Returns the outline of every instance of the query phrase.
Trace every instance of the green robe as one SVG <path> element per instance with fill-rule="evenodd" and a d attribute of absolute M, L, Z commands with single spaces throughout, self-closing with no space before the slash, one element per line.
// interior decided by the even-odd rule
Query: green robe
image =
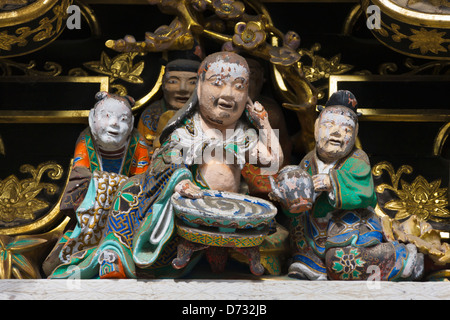
<path fill-rule="evenodd" d="M 360 227 L 362 222 L 360 214 L 367 215 L 367 207 L 375 207 L 377 201 L 372 177 L 370 164 L 367 156 L 364 151 L 356 148 L 348 156 L 336 162 L 330 170 L 329 174 L 332 184 L 332 190 L 334 197 L 330 197 L 329 192 L 322 192 L 317 195 L 312 209 L 299 215 L 284 211 L 290 218 L 290 237 L 293 256 L 294 261 L 301 261 L 319 272 L 326 273 L 322 259 L 325 257 L 325 251 L 331 247 L 338 247 L 350 245 L 361 246 L 369 246 L 382 242 L 381 226 L 376 218 L 369 218 L 364 224 L 368 227 L 361 231 Z M 299 166 L 313 176 L 319 173 L 316 151 L 315 149 L 304 157 Z M 348 226 L 341 229 L 332 227 L 336 225 L 336 220 Z"/>
<path fill-rule="evenodd" d="M 337 209 L 351 210 L 377 206 L 377 201 L 371 171 L 371 169 L 368 157 L 364 151 L 359 149 L 355 148 L 348 156 L 337 161 L 329 173 L 333 188 L 334 199 L 330 198 L 327 192 L 323 192 L 318 197 L 315 202 L 312 212 L 313 217 L 318 218 L 325 217 L 328 213 Z M 316 157 L 316 149 L 307 154 L 299 165 L 312 176 L 318 174 L 318 167 Z"/>

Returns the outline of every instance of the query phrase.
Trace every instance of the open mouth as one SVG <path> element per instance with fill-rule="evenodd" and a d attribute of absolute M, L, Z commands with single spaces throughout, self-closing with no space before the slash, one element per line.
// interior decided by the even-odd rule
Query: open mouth
<path fill-rule="evenodd" d="M 183 104 L 187 102 L 189 99 L 189 97 L 175 97 L 175 100 L 180 103 L 184 103 Z"/>
<path fill-rule="evenodd" d="M 109 136 L 116 137 L 119 135 L 119 132 L 115 131 L 107 131 L 107 133 Z"/>
<path fill-rule="evenodd" d="M 217 105 L 221 108 L 225 110 L 230 110 L 234 108 L 235 103 L 232 101 L 227 100 L 225 99 L 219 98 L 217 102 Z"/>
<path fill-rule="evenodd" d="M 332 139 L 334 138 L 328 140 L 329 144 L 333 145 L 334 146 L 341 146 L 342 142 L 340 140 L 336 139 Z"/>

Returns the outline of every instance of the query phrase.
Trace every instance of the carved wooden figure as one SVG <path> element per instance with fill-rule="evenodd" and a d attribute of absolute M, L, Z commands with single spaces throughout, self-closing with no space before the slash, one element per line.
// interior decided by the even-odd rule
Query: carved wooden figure
<path fill-rule="evenodd" d="M 208 259 L 215 272 L 223 270 L 227 252 L 220 247 L 234 247 L 249 258 L 252 273 L 259 275 L 265 271 L 260 262 L 258 246 L 268 232 L 267 228 L 262 229 L 263 224 L 267 227 L 277 210 L 268 202 L 255 198 L 238 199 L 235 195 L 240 192 L 241 180 L 241 171 L 245 163 L 249 163 L 251 158 L 257 161 L 253 164 L 270 164 L 267 172 L 276 173 L 283 160 L 283 152 L 268 120 L 268 114 L 260 103 L 251 101 L 248 94 L 250 72 L 247 62 L 238 54 L 221 52 L 208 56 L 199 68 L 199 81 L 196 94 L 198 99 L 197 111 L 191 105 L 172 123 L 164 134 L 163 139 L 171 132 L 171 140 L 165 142 L 177 144 L 180 140 L 182 148 L 187 148 L 188 163 L 195 164 L 192 168 L 194 179 L 181 181 L 175 189 L 182 197 L 192 198 L 199 211 L 196 224 L 186 227 L 182 225 L 186 220 L 186 206 L 180 206 L 178 217 L 183 217 L 178 223 L 178 229 L 182 236 L 182 240 L 178 247 L 178 255 L 173 264 L 175 268 L 181 268 L 187 265 L 193 251 L 206 249 Z M 203 189 L 215 190 L 226 193 L 212 194 L 213 198 L 220 197 L 222 204 L 229 202 L 226 208 L 235 205 L 238 209 L 229 211 L 224 208 L 213 214 L 211 210 L 218 209 L 205 201 L 212 195 L 201 191 Z M 252 123 L 264 136 L 260 140 L 248 122 Z M 239 120 L 245 111 L 250 121 Z M 203 158 L 198 165 L 191 162 L 199 157 Z M 246 224 L 238 223 L 244 216 Z M 226 216 L 226 224 L 219 222 Z M 210 227 L 219 227 L 212 231 Z"/>
<path fill-rule="evenodd" d="M 161 132 L 167 122 L 175 113 L 175 112 L 183 107 L 191 96 L 196 87 L 197 81 L 197 72 L 200 62 L 195 60 L 185 59 L 180 58 L 169 62 L 165 67 L 165 72 L 162 84 L 163 98 L 153 103 L 143 111 L 138 123 L 138 129 L 144 138 L 149 148 L 150 153 L 153 154 L 154 148 L 154 142 Z"/>
<path fill-rule="evenodd" d="M 173 277 L 189 263 L 197 260 L 191 254 L 197 250 L 206 249 L 208 258 L 215 271 L 223 270 L 228 248 L 232 247 L 244 253 L 250 261 L 250 270 L 257 275 L 265 271 L 259 260 L 258 245 L 268 232 L 267 226 L 277 213 L 275 207 L 269 202 L 239 194 L 242 166 L 247 162 L 253 162 L 271 174 L 276 173 L 283 160 L 283 153 L 268 120 L 267 113 L 262 105 L 249 99 L 248 94 L 249 69 L 245 59 L 236 54 L 220 52 L 207 57 L 199 67 L 199 82 L 196 90 L 184 107 L 180 109 L 168 123 L 159 138 L 160 148 L 156 149 L 150 167 L 145 173 L 128 178 L 119 188 L 112 202 L 101 242 L 92 250 L 76 256 L 52 274 L 51 278 L 67 278 L 76 275 L 81 278 L 106 278 Z M 226 213 L 223 207 L 227 203 L 226 207 L 235 214 Z M 187 212 L 188 203 L 196 209 Z M 231 210 L 230 204 L 238 209 Z M 246 118 L 242 117 L 245 110 Z"/>
<path fill-rule="evenodd" d="M 311 177 L 312 183 L 303 184 L 304 190 L 298 205 L 292 198 L 292 188 L 297 188 L 301 181 L 294 184 L 282 174 L 272 184 L 275 189 L 271 195 L 273 199 L 280 201 L 290 219 L 290 233 L 293 263 L 289 266 L 288 275 L 295 278 L 315 280 L 364 280 L 375 274 L 378 280 L 414 280 L 419 278 L 423 271 L 423 255 L 417 253 L 416 247 L 411 244 L 405 245 L 396 241 L 384 242 L 380 220 L 373 210 L 377 202 L 368 156 L 362 150 L 355 147 L 355 141 L 358 131 L 357 101 L 350 91 L 338 91 L 331 96 L 315 123 L 315 133 L 316 147 L 301 160 L 298 170 L 305 170 Z M 310 193 L 314 193 L 312 207 L 304 198 L 311 199 Z M 296 180 L 305 179 L 300 175 Z"/>
<path fill-rule="evenodd" d="M 97 102 L 90 112 L 89 117 L 89 126 L 80 135 L 76 143 L 72 171 L 62 199 L 61 210 L 67 211 L 69 215 L 73 215 L 75 224 L 74 229 L 67 232 L 44 262 L 44 270 L 48 275 L 58 264 L 70 262 L 72 256 L 96 247 L 100 242 L 110 206 L 114 195 L 120 183 L 128 177 L 145 172 L 149 165 L 149 160 L 147 148 L 140 134 L 134 127 L 134 117 L 131 109 L 134 103 L 134 99 L 128 96 L 120 96 L 100 91 L 96 96 Z"/>

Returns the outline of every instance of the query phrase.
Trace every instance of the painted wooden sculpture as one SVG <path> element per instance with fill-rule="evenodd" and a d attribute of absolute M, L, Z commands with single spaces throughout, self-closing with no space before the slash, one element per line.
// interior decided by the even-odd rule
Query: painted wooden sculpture
<path fill-rule="evenodd" d="M 275 207 L 268 202 L 261 199 L 239 195 L 241 184 L 241 171 L 244 165 L 254 159 L 256 164 L 263 164 L 269 171 L 276 172 L 283 159 L 281 148 L 268 120 L 268 116 L 262 105 L 249 99 L 248 92 L 250 72 L 246 60 L 237 54 L 221 52 L 206 57 L 199 70 L 199 84 L 196 92 L 197 102 L 187 106 L 168 126 L 161 137 L 169 151 L 180 150 L 186 162 L 191 165 L 193 178 L 179 183 L 175 189 L 182 198 L 193 198 L 183 201 L 197 207 L 195 224 L 186 217 L 193 214 L 187 210 L 188 205 L 178 205 L 177 219 L 178 231 L 181 237 L 177 257 L 173 262 L 174 268 L 185 268 L 194 251 L 206 250 L 206 254 L 213 271 L 219 272 L 224 269 L 229 247 L 233 247 L 248 257 L 252 273 L 260 275 L 265 271 L 259 260 L 259 246 L 268 232 L 267 226 L 277 213 Z M 262 133 L 259 139 L 250 122 Z M 240 119 L 245 111 L 247 116 L 245 121 Z M 216 205 L 207 204 L 216 199 Z M 215 190 L 208 193 L 200 190 Z M 174 205 L 180 199 L 175 197 Z M 198 164 L 197 159 L 203 159 Z"/>
<path fill-rule="evenodd" d="M 76 143 L 71 174 L 63 196 L 60 208 L 70 216 L 74 216 L 75 228 L 67 232 L 48 257 L 43 265 L 44 271 L 48 274 L 59 264 L 68 262 L 73 255 L 94 247 L 100 242 L 113 196 L 119 185 L 128 177 L 145 172 L 149 165 L 149 158 L 146 146 L 140 134 L 134 127 L 134 118 L 131 109 L 134 103 L 134 99 L 128 96 L 120 96 L 100 91 L 96 96 L 97 102 L 89 114 L 89 126 L 80 135 Z M 96 195 L 96 200 L 87 201 Z"/>
<path fill-rule="evenodd" d="M 290 233 L 293 263 L 289 266 L 288 275 L 295 278 L 315 280 L 361 280 L 375 277 L 379 280 L 414 280 L 420 278 L 423 271 L 423 257 L 412 244 L 405 245 L 396 241 L 384 242 L 380 220 L 373 211 L 377 201 L 368 157 L 364 151 L 355 147 L 355 141 L 358 131 L 357 101 L 350 91 L 338 91 L 332 95 L 316 121 L 315 126 L 316 147 L 304 157 L 297 169 L 281 171 L 277 179 L 272 179 L 272 199 L 280 201 L 290 219 Z M 291 196 L 299 187 L 305 190 L 299 194 Z M 304 173 L 311 175 L 311 180 L 305 179 Z"/>
<path fill-rule="evenodd" d="M 76 256 L 53 272 L 50 278 L 66 278 L 76 276 L 82 278 L 126 278 L 172 276 L 179 270 L 188 270 L 186 266 L 195 263 L 194 251 L 205 249 L 213 270 L 219 271 L 223 269 L 229 247 L 207 240 L 194 241 L 195 231 L 203 232 L 199 226 L 206 224 L 218 229 L 211 234 L 214 240 L 221 239 L 231 244 L 235 239 L 241 244 L 232 246 L 243 251 L 250 260 L 250 271 L 260 275 L 264 270 L 260 263 L 257 242 L 253 241 L 256 233 L 258 242 L 266 233 L 268 223 L 276 215 L 276 209 L 268 202 L 255 198 L 247 198 L 239 193 L 242 167 L 247 162 L 253 162 L 270 174 L 277 172 L 283 160 L 283 153 L 268 120 L 267 113 L 262 105 L 248 98 L 249 69 L 245 59 L 234 53 L 220 52 L 208 56 L 201 64 L 198 73 L 199 78 L 197 88 L 185 106 L 178 111 L 168 123 L 159 138 L 160 148 L 155 150 L 151 164 L 145 173 L 129 178 L 118 190 L 111 207 L 101 241 L 95 249 Z M 206 214 L 217 213 L 217 209 L 232 202 L 238 209 L 238 217 L 230 217 L 230 212 L 222 216 L 218 213 L 210 224 Z M 189 215 L 177 206 L 177 202 L 187 202 L 196 209 Z"/>
<path fill-rule="evenodd" d="M 141 136 L 134 127 L 134 118 L 131 109 L 134 104 L 134 99 L 128 96 L 121 96 L 104 92 L 99 92 L 96 96 L 97 102 L 89 114 L 89 127 L 84 130 L 80 135 L 76 144 L 73 162 L 73 168 L 82 167 L 88 168 L 91 172 L 98 171 L 106 171 L 129 176 L 145 172 L 149 164 L 145 146 Z"/>
<path fill-rule="evenodd" d="M 162 83 L 163 98 L 153 103 L 144 110 L 141 115 L 137 126 L 139 131 L 145 139 L 151 155 L 155 148 L 154 142 L 158 137 L 165 125 L 175 113 L 175 112 L 183 107 L 191 96 L 196 87 L 197 81 L 197 72 L 200 62 L 192 59 L 178 58 L 167 63 Z"/>

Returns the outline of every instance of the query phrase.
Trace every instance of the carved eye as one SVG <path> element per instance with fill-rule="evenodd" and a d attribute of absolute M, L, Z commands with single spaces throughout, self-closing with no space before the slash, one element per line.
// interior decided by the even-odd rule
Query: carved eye
<path fill-rule="evenodd" d="M 174 84 L 178 83 L 177 79 L 170 79 L 166 82 L 169 84 Z"/>
<path fill-rule="evenodd" d="M 215 86 L 222 86 L 224 82 L 221 80 L 223 79 L 217 78 L 211 83 Z"/>

